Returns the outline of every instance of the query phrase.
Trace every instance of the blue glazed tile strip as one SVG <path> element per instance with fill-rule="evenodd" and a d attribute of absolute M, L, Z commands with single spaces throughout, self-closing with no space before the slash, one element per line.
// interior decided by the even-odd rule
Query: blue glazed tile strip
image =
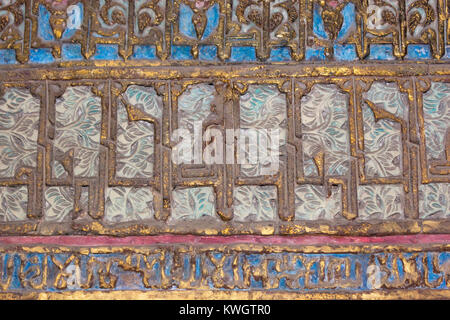
<path fill-rule="evenodd" d="M 448 13 L 433 2 L 426 4 L 431 20 L 425 24 L 422 10 L 415 12 L 418 23 L 412 23 L 413 16 L 396 14 L 402 21 L 380 20 L 370 8 L 349 0 L 315 1 L 310 4 L 302 0 L 295 2 L 289 10 L 278 4 L 271 5 L 271 14 L 247 17 L 240 12 L 239 1 L 230 6 L 231 0 L 183 2 L 178 0 L 169 0 L 174 11 L 167 16 L 164 12 L 166 1 L 158 1 L 158 8 L 145 8 L 143 0 L 134 4 L 135 14 L 130 15 L 128 2 L 121 0 L 119 6 L 106 10 L 106 2 L 99 2 L 99 8 L 86 5 L 86 0 L 68 2 L 31 0 L 11 1 L 4 5 L 0 14 L 19 13 L 8 29 L 0 30 L 0 64 L 14 64 L 10 50 L 16 51 L 16 62 L 32 64 L 43 64 L 68 61 L 101 60 L 190 60 L 202 62 L 244 63 L 310 61 L 354 61 L 363 60 L 380 61 L 403 60 L 432 61 L 449 59 L 447 33 L 442 33 L 448 23 L 443 17 Z M 399 33 L 401 24 L 409 28 L 406 33 Z M 361 18 L 363 13 L 367 14 L 367 19 Z M 134 36 L 132 43 L 127 39 Z M 300 29 L 299 23 L 305 23 Z M 51 58 L 47 49 L 51 49 Z M 114 49 L 107 45 L 119 47 Z M 128 17 L 134 21 L 127 21 Z"/>

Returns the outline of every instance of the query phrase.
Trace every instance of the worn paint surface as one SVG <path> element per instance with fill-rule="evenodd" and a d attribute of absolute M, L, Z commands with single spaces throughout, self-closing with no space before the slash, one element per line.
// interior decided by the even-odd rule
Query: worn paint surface
<path fill-rule="evenodd" d="M 205 0 L 0 0 L 0 298 L 68 299 L 73 298 L 194 298 L 323 298 L 450 298 L 450 0 L 324 0 Z M 249 164 L 222 163 L 204 164 L 175 163 L 171 159 L 177 128 L 195 136 L 198 121 L 202 135 L 215 129 L 225 139 L 227 130 L 258 130 L 258 138 L 250 148 L 275 139 L 269 130 L 279 129 L 279 143 L 268 161 Z M 237 155 L 239 146 L 234 139 L 225 141 L 233 160 Z M 200 143 L 201 150 L 217 143 L 217 138 Z M 280 160 L 275 170 L 270 166 L 272 159 Z"/>

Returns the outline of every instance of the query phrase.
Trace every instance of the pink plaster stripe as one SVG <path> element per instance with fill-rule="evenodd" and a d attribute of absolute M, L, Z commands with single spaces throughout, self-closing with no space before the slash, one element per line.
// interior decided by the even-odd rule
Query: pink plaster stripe
<path fill-rule="evenodd" d="M 274 245 L 328 245 L 332 244 L 339 245 L 362 244 L 428 244 L 437 243 L 450 244 L 450 234 L 431 234 L 429 235 L 420 234 L 416 235 L 377 236 L 369 237 L 363 237 L 347 236 L 343 237 L 335 236 L 209 236 L 175 235 L 139 236 L 118 237 L 102 236 L 4 236 L 0 237 L 0 245 L 35 245 L 39 244 L 50 245 L 75 246 L 142 246 L 156 244 L 227 244 L 248 243 Z"/>

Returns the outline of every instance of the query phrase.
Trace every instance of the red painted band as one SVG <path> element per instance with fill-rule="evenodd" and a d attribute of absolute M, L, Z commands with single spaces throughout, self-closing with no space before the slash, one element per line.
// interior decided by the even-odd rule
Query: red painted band
<path fill-rule="evenodd" d="M 209 236 L 175 235 L 139 236 L 118 237 L 104 236 L 4 236 L 0 237 L 0 245 L 36 245 L 40 244 L 47 245 L 70 246 L 141 246 L 157 244 L 235 244 L 239 243 L 277 245 L 338 245 L 365 244 L 431 244 L 435 243 L 450 244 L 450 234 L 435 234 L 429 235 L 419 234 L 417 235 L 375 236 L 369 237 L 347 236 L 343 237 L 335 236 Z"/>

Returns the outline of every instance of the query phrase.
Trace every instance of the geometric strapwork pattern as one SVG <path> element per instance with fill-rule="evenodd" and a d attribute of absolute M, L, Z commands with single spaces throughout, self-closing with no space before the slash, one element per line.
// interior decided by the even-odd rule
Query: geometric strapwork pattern
<path fill-rule="evenodd" d="M 450 0 L 0 0 L 0 298 L 115 298 L 305 298 L 450 298 Z"/>
<path fill-rule="evenodd" d="M 268 62 L 386 60 L 437 60 L 450 58 L 448 25 L 449 12 L 447 0 L 272 0 L 265 1 L 233 0 L 81 0 L 54 1 L 50 0 L 5 0 L 0 3 L 0 64 L 53 63 L 103 60 L 122 61 L 142 60 L 151 62 L 163 61 L 247 62 L 264 61 Z"/>
<path fill-rule="evenodd" d="M 2 83 L 2 97 L 0 101 L 1 137 L 1 226 L 8 233 L 66 234 L 84 232 L 107 234 L 156 234 L 164 232 L 204 234 L 261 234 L 342 233 L 365 234 L 384 232 L 396 234 L 419 233 L 425 226 L 431 230 L 445 230 L 450 217 L 449 135 L 450 131 L 450 83 L 446 77 L 360 78 L 356 77 L 295 79 L 286 77 L 273 80 L 244 79 L 240 80 L 222 80 L 118 81 L 100 81 L 62 82 Z M 171 161 L 175 129 L 195 130 L 196 120 L 201 122 L 200 132 L 204 137 L 212 127 L 226 137 L 225 129 L 279 129 L 278 168 L 273 170 L 264 162 L 253 164 L 177 164 Z M 204 152 L 215 145 L 213 140 L 205 143 Z M 226 144 L 236 151 L 240 144 L 232 142 Z"/>

